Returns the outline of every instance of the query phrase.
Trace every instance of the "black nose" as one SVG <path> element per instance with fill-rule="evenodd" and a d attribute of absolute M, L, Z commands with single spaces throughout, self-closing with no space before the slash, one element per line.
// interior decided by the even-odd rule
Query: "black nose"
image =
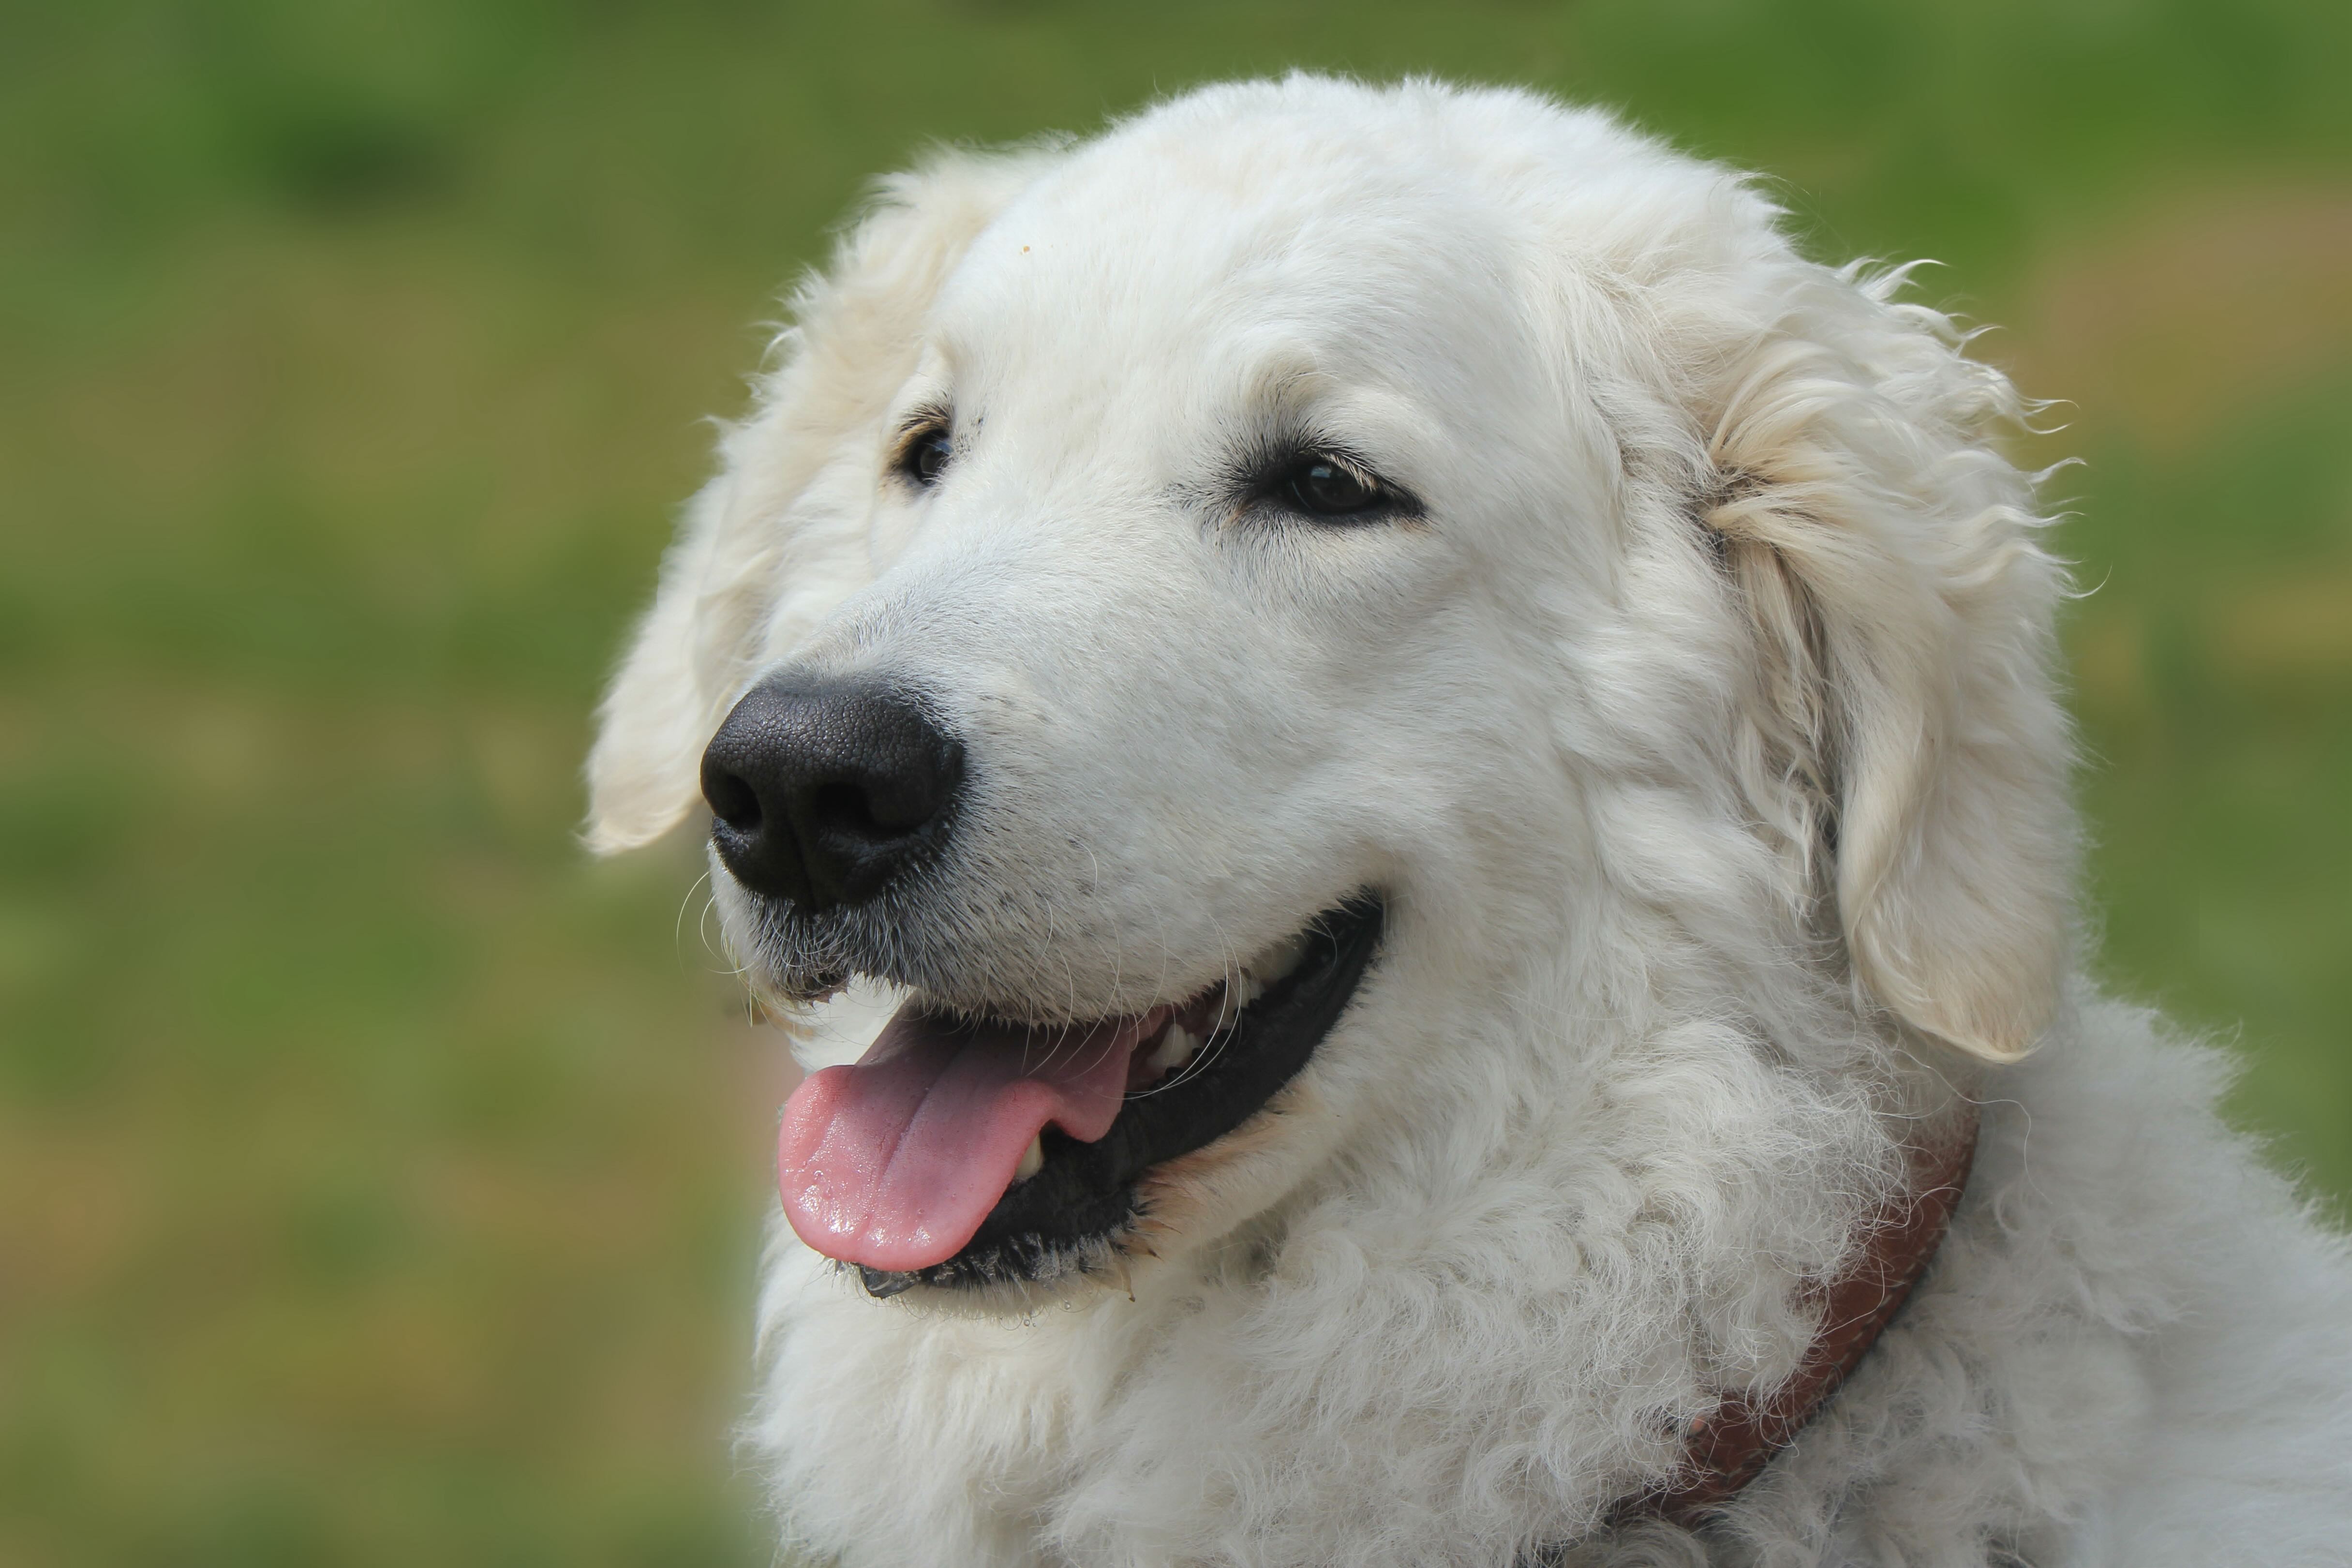
<path fill-rule="evenodd" d="M 712 839 L 727 868 L 746 887 L 813 911 L 868 901 L 944 833 L 963 773 L 963 749 L 904 694 L 867 681 L 785 674 L 764 682 L 739 701 L 706 750 L 701 765 L 701 789 L 714 813 Z"/>

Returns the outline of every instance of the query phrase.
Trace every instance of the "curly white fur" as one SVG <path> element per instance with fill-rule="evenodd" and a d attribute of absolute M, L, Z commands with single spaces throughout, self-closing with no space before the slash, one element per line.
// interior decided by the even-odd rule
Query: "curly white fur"
<path fill-rule="evenodd" d="M 893 183 L 797 309 L 756 413 L 730 433 L 610 700 L 591 769 L 599 848 L 649 840 L 693 806 L 698 752 L 749 683 L 785 663 L 918 674 L 954 715 L 985 779 L 911 952 L 990 1005 L 1103 1013 L 1184 994 L 1360 886 L 1390 895 L 1387 950 L 1355 1006 L 1268 1113 L 1155 1181 L 1150 1222 L 1118 1268 L 1006 1310 L 871 1299 L 778 1226 L 761 1308 L 766 1381 L 753 1436 L 793 1542 L 842 1563 L 1073 1564 L 2319 1564 L 2352 1559 L 2352 1263 L 2215 1117 L 2216 1059 L 2072 982 L 2074 838 L 2051 628 L 2064 574 L 2039 545 L 2032 487 L 1993 444 L 2019 399 L 1892 276 L 1806 262 L 1742 179 L 1528 94 L 1297 78 L 1197 91 L 1078 146 L 946 156 Z M 1802 1439 L 1707 1529 L 1603 1523 L 1612 1503 L 1668 1474 L 1689 1420 L 1790 1373 L 1816 1328 L 1808 1304 L 1899 1179 L 1906 1132 L 1985 1105 L 1976 1177 L 1930 1278 Z M 1422 523 L 1337 532 L 1236 521 L 1203 477 L 1249 433 L 1287 421 L 1348 442 L 1427 503 Z M 887 435 L 911 408 L 957 409 L 956 482 L 920 500 L 884 480 Z M 890 1000 L 861 987 L 810 1022 L 811 1061 L 856 1056 Z M 766 957 L 724 873 L 720 906 L 755 973 Z"/>

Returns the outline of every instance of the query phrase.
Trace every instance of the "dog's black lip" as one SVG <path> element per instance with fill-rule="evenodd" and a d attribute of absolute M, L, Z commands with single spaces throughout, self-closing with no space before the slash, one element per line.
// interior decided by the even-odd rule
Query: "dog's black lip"
<path fill-rule="evenodd" d="M 1346 1010 L 1378 955 L 1385 926 L 1386 900 L 1365 891 L 1324 912 L 1307 926 L 1307 952 L 1296 971 L 1266 991 L 1204 1046 L 1191 1066 L 1168 1081 L 1130 1096 L 1105 1137 L 1088 1144 L 1049 1128 L 1041 1135 L 1045 1162 L 1036 1174 L 1009 1188 L 961 1252 L 940 1263 L 917 1271 L 887 1271 L 859 1266 L 860 1281 L 876 1300 L 898 1295 L 919 1284 L 956 1289 L 1038 1278 L 1131 1226 L 1141 1212 L 1137 1185 L 1150 1169 L 1213 1143 L 1255 1115 L 1301 1069 Z"/>

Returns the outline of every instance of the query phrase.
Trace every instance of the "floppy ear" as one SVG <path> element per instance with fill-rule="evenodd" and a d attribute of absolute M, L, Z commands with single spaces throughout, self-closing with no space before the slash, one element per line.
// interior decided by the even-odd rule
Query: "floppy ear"
<path fill-rule="evenodd" d="M 763 645 L 790 637 L 795 618 L 811 626 L 866 574 L 863 493 L 826 498 L 818 480 L 846 442 L 872 433 L 890 397 L 915 368 L 923 322 L 943 281 L 984 226 L 1057 154 L 1041 149 L 1002 153 L 943 153 L 916 171 L 885 179 L 865 217 L 842 239 L 828 268 L 803 279 L 791 300 L 792 326 L 777 340 L 778 364 L 760 381 L 754 413 L 720 440 L 720 471 L 690 503 L 677 541 L 664 560 L 656 597 L 601 707 L 599 732 L 587 765 L 590 806 L 585 842 L 600 855 L 637 847 L 665 833 L 698 804 L 699 753 L 751 674 Z"/>
<path fill-rule="evenodd" d="M 1816 272 L 1777 324 L 1735 357 L 1719 398 L 1707 457 L 1713 490 L 1704 510 L 1756 636 L 1754 708 L 1765 787 L 1781 791 L 1773 815 L 1811 819 L 1803 837 L 1833 906 L 1855 982 L 1913 1028 L 1990 1061 L 2011 1061 L 2030 1050 L 2051 1018 L 2069 951 L 2076 843 L 2068 796 L 2071 730 L 2053 687 L 2054 608 L 2066 588 L 2062 567 L 2036 545 L 2032 484 L 1990 445 L 1995 427 L 2016 421 L 2020 401 L 2002 375 L 1961 355 L 1962 338 L 1941 314 L 1889 300 L 1900 278 L 1863 279 Z"/>

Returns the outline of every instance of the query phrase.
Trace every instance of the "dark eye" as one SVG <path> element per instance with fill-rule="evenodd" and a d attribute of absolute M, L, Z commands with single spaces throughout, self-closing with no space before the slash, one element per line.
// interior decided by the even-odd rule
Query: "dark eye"
<path fill-rule="evenodd" d="M 1315 454 L 1301 458 L 1283 478 L 1276 492 L 1307 515 L 1318 517 L 1346 517 L 1368 511 L 1386 500 L 1380 488 L 1348 466 L 1328 455 Z"/>
<path fill-rule="evenodd" d="M 926 426 L 913 434 L 901 449 L 898 464 L 900 470 L 919 486 L 929 487 L 936 482 L 948 465 L 953 451 L 952 435 L 945 426 Z"/>

